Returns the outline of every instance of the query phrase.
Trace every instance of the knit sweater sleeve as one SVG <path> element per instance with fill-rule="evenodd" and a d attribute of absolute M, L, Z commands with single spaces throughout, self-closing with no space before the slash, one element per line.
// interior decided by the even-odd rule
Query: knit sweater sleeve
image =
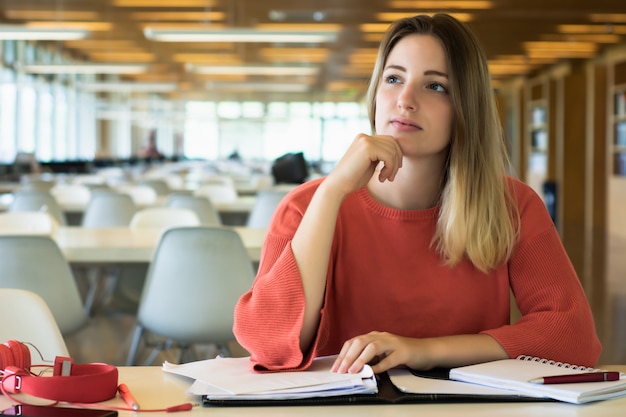
<path fill-rule="evenodd" d="M 585 366 L 594 366 L 602 349 L 596 334 L 592 313 L 582 286 L 542 201 L 533 193 L 528 193 L 528 198 L 520 204 L 521 226 L 519 243 L 508 264 L 510 285 L 522 316 L 518 323 L 484 332 L 495 338 L 504 348 L 510 356 L 529 355 Z"/>
<path fill-rule="evenodd" d="M 276 210 L 264 243 L 258 272 L 251 289 L 241 297 L 235 308 L 233 331 L 239 343 L 250 353 L 251 365 L 256 371 L 299 370 L 308 367 L 313 359 L 313 347 L 306 355 L 301 352 L 299 338 L 303 321 L 305 302 L 300 274 L 291 249 L 291 239 L 300 222 L 314 188 L 316 181 L 300 187 L 296 192 L 287 195 Z"/>

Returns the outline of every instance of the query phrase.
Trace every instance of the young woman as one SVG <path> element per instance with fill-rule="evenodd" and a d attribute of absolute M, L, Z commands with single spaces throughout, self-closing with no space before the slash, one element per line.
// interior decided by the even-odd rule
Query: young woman
<path fill-rule="evenodd" d="M 252 287 L 236 306 L 234 331 L 240 344 L 249 351 L 255 370 L 305 369 L 316 356 L 339 354 L 333 368 L 336 372 L 357 372 L 365 363 L 374 363 L 376 373 L 402 364 L 417 369 L 457 366 L 512 357 L 523 354 L 589 366 L 594 365 L 601 351 L 587 299 L 542 200 L 525 184 L 506 175 L 507 157 L 495 106 L 486 60 L 474 36 L 465 26 L 446 14 L 405 18 L 393 23 L 381 44 L 367 97 L 373 134 L 359 134 L 328 177 L 307 182 L 289 194 L 277 210 L 269 228 L 258 274 Z M 510 295 L 512 291 L 523 317 L 514 324 L 510 324 Z"/>

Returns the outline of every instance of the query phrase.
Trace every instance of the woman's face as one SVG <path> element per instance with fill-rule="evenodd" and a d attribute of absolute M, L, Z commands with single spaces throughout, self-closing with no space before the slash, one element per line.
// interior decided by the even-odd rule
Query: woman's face
<path fill-rule="evenodd" d="M 392 49 L 386 61 L 376 95 L 376 111 L 375 118 L 376 134 L 392 135 L 398 142 L 406 158 L 413 157 L 417 158 L 445 154 L 450 141 L 454 112 L 449 92 L 447 60 L 443 48 L 437 39 L 430 35 L 414 34 L 403 37 Z"/>

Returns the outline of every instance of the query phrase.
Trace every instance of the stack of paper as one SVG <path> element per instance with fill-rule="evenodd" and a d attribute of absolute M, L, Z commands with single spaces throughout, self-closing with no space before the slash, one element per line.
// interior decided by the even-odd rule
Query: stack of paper
<path fill-rule="evenodd" d="M 325 357 L 315 359 L 311 367 L 305 371 L 266 373 L 257 373 L 250 371 L 249 357 L 239 358 L 223 358 L 219 358 L 177 365 L 166 362 L 162 365 L 164 371 L 189 377 L 195 380 L 189 390 L 189 394 L 205 396 L 210 399 L 236 400 L 279 399 L 291 399 L 317 397 L 324 397 L 354 394 L 371 394 L 377 392 L 377 385 L 372 369 L 367 365 L 359 374 L 341 374 L 330 371 L 333 362 L 336 357 Z"/>

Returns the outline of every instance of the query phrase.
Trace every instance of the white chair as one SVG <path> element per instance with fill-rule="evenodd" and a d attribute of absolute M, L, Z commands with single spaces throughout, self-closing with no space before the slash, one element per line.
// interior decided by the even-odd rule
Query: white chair
<path fill-rule="evenodd" d="M 90 200 L 83 215 L 81 225 L 85 228 L 101 228 L 128 227 L 134 215 L 138 210 L 130 195 L 108 190 L 93 190 L 91 196 Z M 104 298 L 111 297 L 112 289 L 120 273 L 120 266 L 110 266 L 106 267 L 95 265 L 91 265 L 86 268 L 86 276 L 89 285 L 85 297 L 85 312 L 91 313 L 99 291 L 102 273 L 107 277 L 109 282 Z"/>
<path fill-rule="evenodd" d="M 112 191 L 105 191 L 97 190 L 92 192 L 91 198 L 82 218 L 82 227 L 92 228 L 125 227 L 129 226 L 133 216 L 137 212 L 137 208 L 130 195 Z"/>
<path fill-rule="evenodd" d="M 203 184 L 195 190 L 194 194 L 198 196 L 202 196 L 210 199 L 214 203 L 224 203 L 236 201 L 238 197 L 238 195 L 234 185 L 222 184 Z"/>
<path fill-rule="evenodd" d="M 173 208 L 180 208 L 189 209 L 195 212 L 201 224 L 207 226 L 221 226 L 221 220 L 219 214 L 210 200 L 206 197 L 174 193 L 169 196 L 167 203 L 167 206 Z"/>
<path fill-rule="evenodd" d="M 49 192 L 50 190 L 55 184 L 54 180 L 49 180 L 38 178 L 32 178 L 28 176 L 23 176 L 20 181 L 21 186 L 20 189 L 23 190 L 36 190 L 40 191 Z"/>
<path fill-rule="evenodd" d="M 45 212 L 26 212 L 8 212 L 0 213 L 0 234 L 35 234 L 52 235 L 59 225 L 56 220 L 49 214 Z"/>
<path fill-rule="evenodd" d="M 148 268 L 147 264 L 128 264 L 120 267 L 115 275 L 106 292 L 105 301 L 109 309 L 134 314 L 136 311 Z M 138 210 L 130 221 L 130 229 L 150 228 L 155 229 L 165 229 L 180 226 L 200 226 L 200 221 L 193 211 L 187 209 L 162 207 L 156 207 Z"/>
<path fill-rule="evenodd" d="M 139 181 L 138 184 L 147 186 L 153 188 L 157 195 L 161 196 L 169 194 L 171 190 L 168 184 L 165 180 L 161 179 L 153 178 L 147 178 Z"/>
<path fill-rule="evenodd" d="M 42 297 L 32 291 L 12 288 L 0 288 L 0 315 L 3 319 L 0 328 L 0 341 L 16 340 L 27 344 L 30 350 L 32 363 L 53 363 L 56 356 L 69 357 L 67 346 L 56 321 L 50 309 Z"/>
<path fill-rule="evenodd" d="M 88 186 L 80 184 L 58 184 L 50 189 L 50 192 L 60 205 L 72 205 L 83 206 L 89 203 L 91 193 Z"/>
<path fill-rule="evenodd" d="M 250 259 L 239 235 L 234 230 L 212 227 L 176 227 L 165 231 L 153 256 L 139 304 L 136 327 L 127 361 L 128 366 L 134 364 L 145 330 L 167 340 L 162 344 L 158 344 L 146 360 L 147 364 L 152 362 L 161 349 L 176 345 L 180 348 L 178 362 L 189 346 L 196 343 L 214 344 L 227 353 L 226 343 L 234 339 L 232 331 L 235 304 L 241 295 L 250 288 L 254 275 Z"/>
<path fill-rule="evenodd" d="M 282 199 L 287 193 L 286 191 L 274 190 L 260 190 L 257 194 L 256 200 L 247 220 L 246 226 L 257 228 L 264 228 L 268 227 L 275 210 Z"/>
<path fill-rule="evenodd" d="M 147 206 L 155 204 L 157 202 L 158 196 L 155 190 L 151 187 L 147 185 L 129 184 L 124 184 L 126 185 L 121 185 L 115 188 L 118 191 L 130 195 L 136 205 L 141 206 Z"/>
<path fill-rule="evenodd" d="M 68 335 L 75 332 L 87 324 L 88 318 L 84 311 L 82 302 L 75 279 L 67 261 L 55 241 L 50 236 L 32 235 L 0 235 L 0 263 L 2 270 L 0 277 L 0 288 L 14 288 L 30 290 L 38 294 L 45 300 L 56 320 L 63 335 Z"/>
<path fill-rule="evenodd" d="M 16 212 L 33 211 L 46 212 L 53 216 L 59 225 L 66 225 L 67 223 L 66 217 L 55 198 L 48 191 L 34 190 L 18 190 L 13 194 L 14 196 L 13 200 L 9 208 L 9 212 Z"/>
<path fill-rule="evenodd" d="M 178 226 L 200 226 L 200 221 L 194 211 L 182 208 L 162 207 L 153 207 L 144 209 L 137 211 L 131 220 L 130 225 L 130 229 L 139 228 L 164 228 Z"/>

